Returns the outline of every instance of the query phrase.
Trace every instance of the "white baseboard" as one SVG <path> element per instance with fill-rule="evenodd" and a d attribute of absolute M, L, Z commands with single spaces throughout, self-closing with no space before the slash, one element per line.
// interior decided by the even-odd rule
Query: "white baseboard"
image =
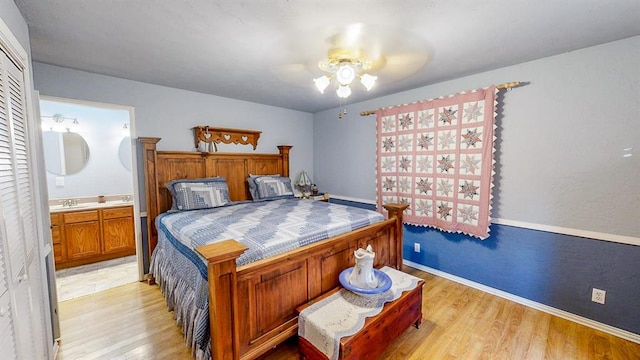
<path fill-rule="evenodd" d="M 500 290 L 460 277 L 404 259 L 403 264 L 426 272 L 470 287 L 486 292 L 529 307 L 538 310 L 548 313 L 603 332 L 640 344 L 640 335 L 624 330 L 587 318 L 562 310 L 546 305 Z"/>

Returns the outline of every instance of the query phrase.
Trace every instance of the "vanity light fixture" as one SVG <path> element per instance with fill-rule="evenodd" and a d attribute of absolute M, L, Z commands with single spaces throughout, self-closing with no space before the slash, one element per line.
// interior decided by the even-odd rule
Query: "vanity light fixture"
<path fill-rule="evenodd" d="M 63 132 L 78 132 L 79 128 L 79 123 L 77 118 L 73 118 L 65 117 L 61 114 L 56 113 L 56 114 L 49 116 L 41 116 L 41 124 L 42 130 L 46 131 Z M 66 124 L 65 121 L 70 121 Z"/>
<path fill-rule="evenodd" d="M 71 124 L 67 129 L 66 127 L 67 132 L 72 132 L 77 133 L 79 129 L 79 123 L 77 119 L 78 118 L 74 118 Z"/>

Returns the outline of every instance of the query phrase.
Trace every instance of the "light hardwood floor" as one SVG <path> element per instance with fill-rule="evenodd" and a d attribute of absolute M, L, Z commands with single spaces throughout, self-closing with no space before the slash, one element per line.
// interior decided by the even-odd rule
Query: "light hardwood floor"
<path fill-rule="evenodd" d="M 640 360 L 640 345 L 527 307 L 451 281 L 410 268 L 405 267 L 405 271 L 425 279 L 423 302 L 423 321 L 420 330 L 412 327 L 393 343 L 380 358 L 384 359 L 556 359 L 560 360 L 589 359 Z M 192 360 L 190 352 L 185 346 L 181 333 L 166 305 L 158 287 L 139 283 L 133 283 L 60 303 L 60 314 L 62 335 L 58 360 L 97 359 L 157 359 Z M 272 360 L 298 359 L 295 339 L 291 339 L 262 358 Z"/>

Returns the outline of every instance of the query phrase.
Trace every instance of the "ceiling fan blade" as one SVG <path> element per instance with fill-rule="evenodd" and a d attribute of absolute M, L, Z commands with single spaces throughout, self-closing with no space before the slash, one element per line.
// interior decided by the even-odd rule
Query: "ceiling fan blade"
<path fill-rule="evenodd" d="M 385 67 L 380 69 L 377 73 L 378 77 L 383 81 L 387 82 L 399 80 L 410 76 L 418 72 L 429 62 L 431 58 L 422 54 L 403 53 L 405 54 L 395 54 L 391 55 L 386 58 L 387 61 Z"/>
<path fill-rule="evenodd" d="M 312 79 L 318 75 L 311 72 L 307 64 L 297 63 L 292 64 L 288 64 L 276 66 L 272 67 L 271 70 L 277 77 L 279 79 L 293 85 L 302 86 L 306 86 L 313 85 Z"/>
<path fill-rule="evenodd" d="M 312 79 L 325 74 L 318 66 L 320 62 L 330 57 L 350 59 L 365 59 L 368 65 L 365 71 L 370 74 L 375 75 L 382 81 L 393 81 L 401 79 L 417 72 L 428 63 L 433 54 L 430 45 L 422 36 L 400 29 L 393 29 L 380 25 L 373 26 L 359 23 L 342 26 L 333 26 L 296 33 L 274 45 L 273 59 L 275 63 L 283 64 L 272 67 L 273 73 L 280 79 L 288 83 L 303 86 L 310 86 Z"/>

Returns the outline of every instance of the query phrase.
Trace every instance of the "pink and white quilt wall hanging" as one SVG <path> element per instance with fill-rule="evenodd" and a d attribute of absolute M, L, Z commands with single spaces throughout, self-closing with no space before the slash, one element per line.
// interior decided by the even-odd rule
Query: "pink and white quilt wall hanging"
<path fill-rule="evenodd" d="M 404 215 L 404 221 L 408 224 L 433 227 L 450 232 L 460 232 L 484 239 L 489 236 L 489 231 L 493 181 L 493 165 L 496 98 L 496 87 L 487 88 L 436 99 L 377 110 L 377 208 L 384 212 L 382 205 L 388 203 L 404 203 L 409 205 Z"/>

